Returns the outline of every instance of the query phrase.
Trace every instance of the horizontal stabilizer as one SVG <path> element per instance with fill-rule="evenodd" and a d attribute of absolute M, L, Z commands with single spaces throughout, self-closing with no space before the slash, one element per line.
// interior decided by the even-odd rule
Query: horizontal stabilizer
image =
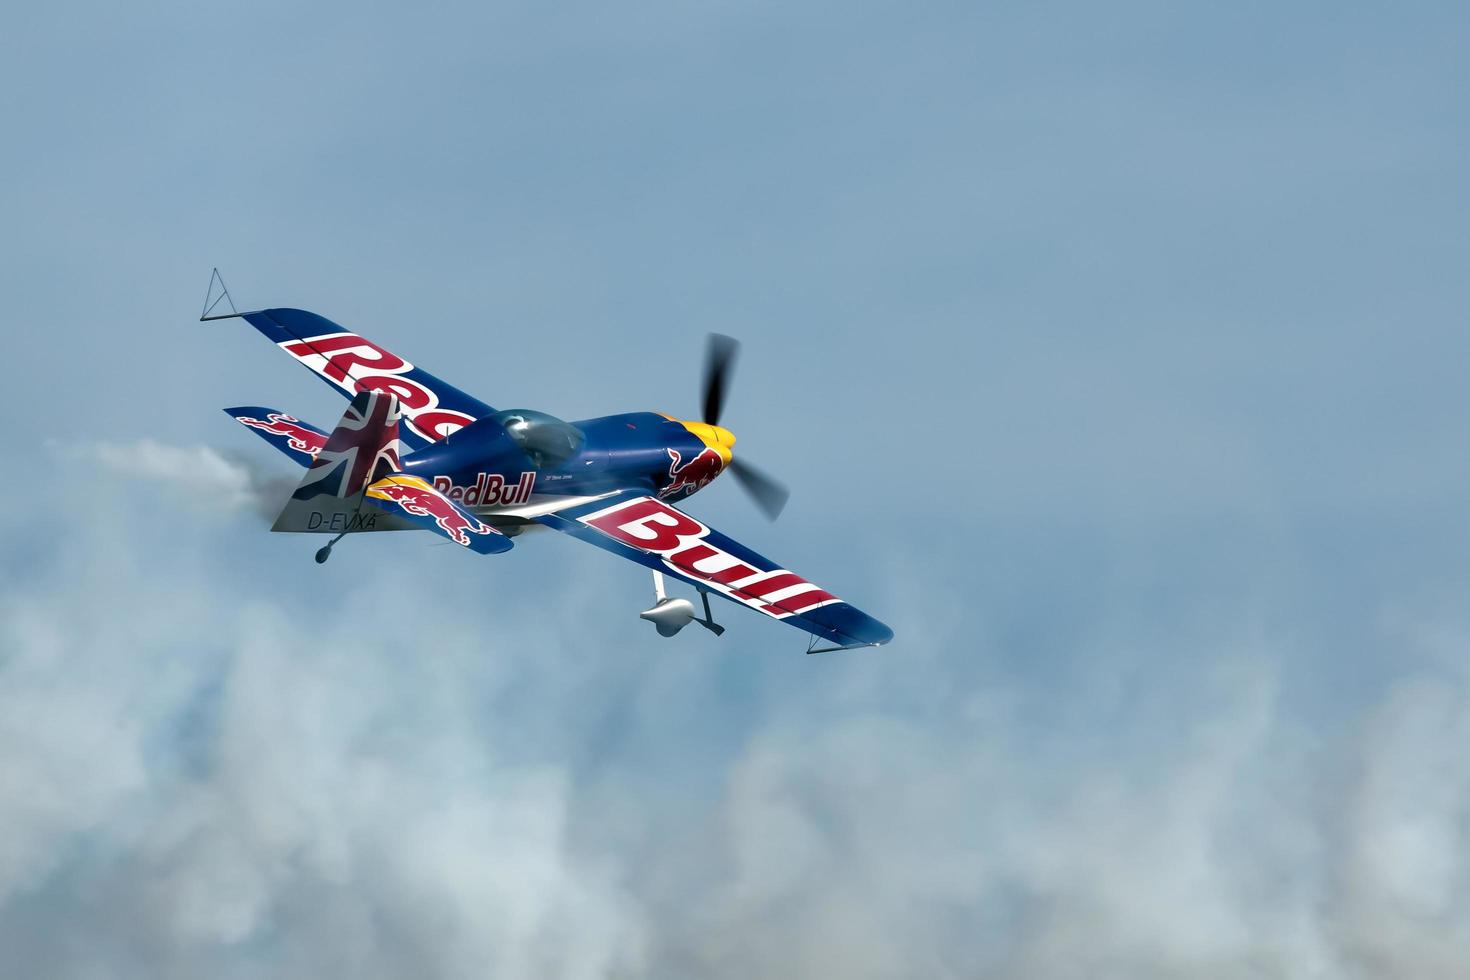
<path fill-rule="evenodd" d="M 380 509 L 359 494 L 345 498 L 322 494 L 307 500 L 290 498 L 270 529 L 278 532 L 323 533 L 331 534 L 387 531 L 420 530 L 420 524 Z"/>
<path fill-rule="evenodd" d="M 500 553 L 511 549 L 513 543 L 511 539 L 482 521 L 421 478 L 401 473 L 394 473 L 372 484 L 366 491 L 367 500 L 397 518 L 406 519 L 423 528 L 434 531 L 455 543 L 482 554 Z"/>
<path fill-rule="evenodd" d="M 251 429 L 301 466 L 308 467 L 327 441 L 327 433 L 290 415 L 268 408 L 256 406 L 240 406 L 223 410 L 241 424 Z"/>

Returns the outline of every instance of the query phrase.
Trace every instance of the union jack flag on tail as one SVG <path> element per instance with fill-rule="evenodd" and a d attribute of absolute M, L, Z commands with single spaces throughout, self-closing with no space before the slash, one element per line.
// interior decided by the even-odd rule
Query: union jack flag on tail
<path fill-rule="evenodd" d="M 401 469 L 400 460 L 401 445 L 399 433 L 401 410 L 395 394 L 376 390 L 362 390 L 354 396 L 345 414 L 319 451 L 292 498 L 306 500 L 324 494 L 341 498 L 352 497 L 383 477 Z"/>

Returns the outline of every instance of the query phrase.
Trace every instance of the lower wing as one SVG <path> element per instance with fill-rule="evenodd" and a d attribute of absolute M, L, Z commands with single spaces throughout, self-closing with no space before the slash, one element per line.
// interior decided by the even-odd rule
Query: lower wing
<path fill-rule="evenodd" d="M 880 645 L 893 639 L 891 628 L 816 585 L 779 566 L 692 517 L 659 500 L 636 491 L 626 491 L 597 501 L 534 518 L 540 523 L 579 538 L 655 570 L 672 575 L 701 590 L 714 593 L 844 647 Z"/>

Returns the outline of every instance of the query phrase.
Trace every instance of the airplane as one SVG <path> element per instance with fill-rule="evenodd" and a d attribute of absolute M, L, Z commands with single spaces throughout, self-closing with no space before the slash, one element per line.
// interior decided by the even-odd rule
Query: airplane
<path fill-rule="evenodd" d="M 271 530 L 336 535 L 315 554 L 321 564 L 344 535 L 424 528 L 478 554 L 504 554 L 525 531 L 550 527 L 652 569 L 655 605 L 639 614 L 667 638 L 694 621 L 718 636 L 725 632 L 710 610 L 711 593 L 810 633 L 808 654 L 880 646 L 893 638 L 892 629 L 837 596 L 751 550 L 675 506 L 728 470 L 771 520 L 787 502 L 786 488 L 732 452 L 736 437 L 719 423 L 739 344 L 712 333 L 707 353 L 701 420 L 648 412 L 626 413 L 568 422 L 540 411 L 495 409 L 366 338 L 306 310 L 280 308 L 238 313 L 216 270 L 201 321 L 240 318 L 351 400 L 336 428 L 326 431 L 285 412 L 261 406 L 237 406 L 223 410 L 307 470 Z M 667 594 L 666 575 L 694 587 L 702 605 Z M 215 314 L 209 301 L 217 278 L 231 312 Z"/>

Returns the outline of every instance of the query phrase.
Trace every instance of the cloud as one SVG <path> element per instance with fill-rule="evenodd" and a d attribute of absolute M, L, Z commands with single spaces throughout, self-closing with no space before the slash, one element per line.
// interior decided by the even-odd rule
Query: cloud
<path fill-rule="evenodd" d="M 862 595 L 899 633 L 893 647 L 847 657 L 801 658 L 788 630 L 728 608 L 729 634 L 660 641 L 631 614 L 646 604 L 646 576 L 572 540 L 528 535 L 495 563 L 392 535 L 346 540 L 327 566 L 310 563 L 315 543 L 238 526 L 279 503 L 246 462 L 202 447 L 117 442 L 21 469 L 0 520 L 0 937 L 7 974 L 30 976 L 617 976 L 1434 977 L 1466 973 L 1466 622 L 1463 255 L 1463 4 L 1436 18 L 1359 5 L 1327 19 L 1313 8 L 1097 5 L 792 11 L 783 5 L 458 10 L 454 25 L 359 7 L 163 4 L 128 9 L 32 5 L 3 66 L 12 88 L 4 175 L 7 403 L 24 463 L 28 433 L 149 434 L 207 444 L 229 424 L 213 406 L 266 400 L 328 424 L 342 404 L 241 322 L 194 325 L 209 262 L 223 264 L 242 306 L 305 303 L 499 405 L 536 404 L 570 418 L 638 404 L 694 405 L 699 332 L 735 332 L 748 346 L 730 416 L 747 447 L 799 489 L 784 524 L 750 543 L 841 591 L 893 562 L 908 582 Z M 735 534 L 757 525 L 719 489 Z M 1387 630 L 1374 617 L 1393 601 L 1409 625 Z"/>
<path fill-rule="evenodd" d="M 518 639 L 505 631 L 487 654 L 480 635 L 436 605 L 432 585 L 371 579 L 324 614 L 307 616 L 280 579 L 247 595 L 172 554 L 143 527 L 114 538 L 137 486 L 104 476 L 106 506 L 90 512 L 28 587 L 0 596 L 0 786 L 0 820 L 8 829 L 0 850 L 0 936 L 12 961 L 32 964 L 29 975 L 81 976 L 96 970 L 154 975 L 397 976 L 598 976 L 637 960 L 639 932 L 610 863 L 579 859 L 564 841 L 574 794 L 565 765 L 517 756 L 497 739 L 504 670 Z M 238 468 L 195 466 L 210 455 L 156 447 L 120 456 L 128 472 L 173 479 L 183 464 L 199 475 L 195 489 L 237 487 Z M 384 615 L 384 595 L 427 616 Z M 66 930 L 28 928 L 59 913 L 71 922 Z"/>
<path fill-rule="evenodd" d="M 1114 732 L 1096 731 L 1088 744 L 1031 744 L 1004 714 L 903 723 L 876 713 L 818 726 L 792 721 L 760 733 L 729 776 L 728 793 L 707 836 L 678 856 L 688 878 L 705 883 L 698 912 L 658 916 L 658 960 L 678 963 L 685 974 L 718 977 L 800 975 L 1181 978 L 1463 976 L 1470 944 L 1463 899 L 1470 868 L 1460 830 L 1470 813 L 1460 750 L 1470 717 L 1467 678 L 1406 678 L 1336 739 L 1300 729 L 1283 707 L 1269 657 L 1209 678 L 1224 703 L 1153 733 L 1162 749 L 1122 752 Z"/>
<path fill-rule="evenodd" d="M 1157 633 L 1115 618 L 1093 622 L 1078 659 L 1109 657 L 1110 668 L 1188 662 L 1187 671 L 1149 667 L 1109 687 L 1014 671 L 988 625 L 935 612 L 957 607 L 943 589 L 904 593 L 899 617 L 928 623 L 909 647 L 829 660 L 764 655 L 755 622 L 702 650 L 629 633 L 597 577 L 617 563 L 560 564 L 551 589 L 527 566 L 411 561 L 411 535 L 355 543 L 371 562 L 280 564 L 273 537 L 241 530 L 217 564 L 187 539 L 169 546 L 126 517 L 144 492 L 133 476 L 209 472 L 195 487 L 238 487 L 239 472 L 194 451 L 161 447 L 79 454 L 66 465 L 101 468 L 99 503 L 0 604 L 0 944 L 34 975 L 584 977 L 631 975 L 1064 978 L 1457 977 L 1470 954 L 1470 859 L 1459 831 L 1470 817 L 1470 784 L 1458 757 L 1470 731 L 1470 679 L 1453 658 L 1468 632 L 1455 613 L 1426 626 L 1407 615 L 1381 638 L 1399 649 L 1405 670 L 1361 705 L 1314 718 L 1291 685 L 1297 634 L 1240 617 Z M 729 711 L 729 678 L 759 692 L 749 712 Z"/>

